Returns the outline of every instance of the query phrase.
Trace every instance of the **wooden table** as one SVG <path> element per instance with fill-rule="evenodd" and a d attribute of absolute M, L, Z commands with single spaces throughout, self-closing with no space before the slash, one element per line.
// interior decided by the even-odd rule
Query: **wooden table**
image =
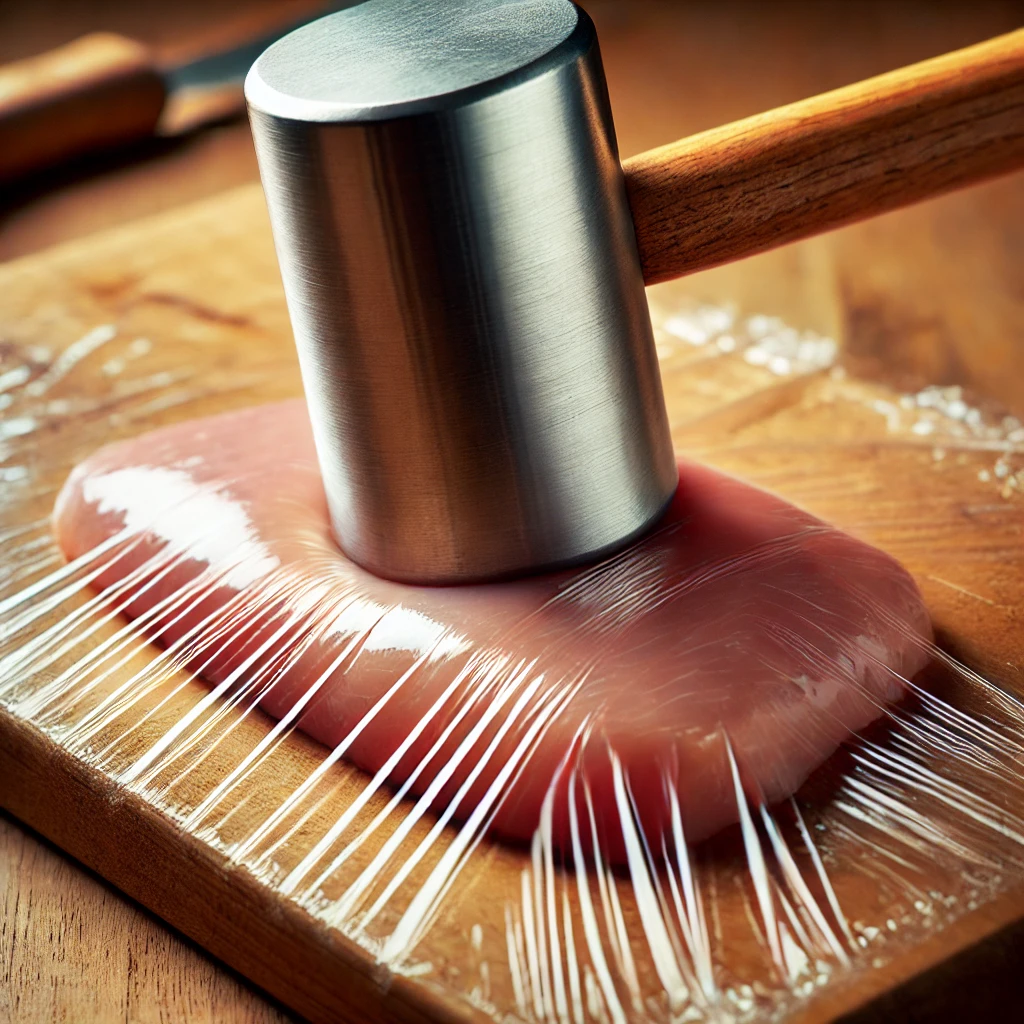
<path fill-rule="evenodd" d="M 974 4 L 880 3 L 756 4 L 731 0 L 685 4 L 609 0 L 587 4 L 599 25 L 623 154 L 1018 27 L 1019 5 L 991 0 Z M 13 1021 L 68 1020 L 274 1021 L 288 1019 L 285 1013 L 206 955 L 10 819 L 0 817 L 0 1016 Z M 853 358 L 869 373 L 874 351 L 899 339 L 907 382 L 960 383 L 997 398 L 1019 414 L 1024 408 L 1024 379 L 1017 353 L 1024 336 L 1024 295 L 989 286 L 1024 266 L 1024 191 L 1020 175 L 946 202 L 897 215 L 905 229 L 894 247 L 892 229 L 853 228 L 841 248 L 842 259 L 875 269 L 842 304 L 847 323 L 820 325 L 858 334 Z M 0 196 L 0 259 L 7 259 L 220 191 L 257 176 L 247 126 L 234 122 L 181 141 L 41 176 Z M 69 6 L 37 1 L 10 5 L 0 11 L 0 59 L 12 59 L 101 27 L 127 32 L 174 56 L 200 50 L 302 6 L 280 3 L 189 2 L 166 8 L 108 3 Z M 791 248 L 781 259 L 813 260 L 813 242 Z"/>

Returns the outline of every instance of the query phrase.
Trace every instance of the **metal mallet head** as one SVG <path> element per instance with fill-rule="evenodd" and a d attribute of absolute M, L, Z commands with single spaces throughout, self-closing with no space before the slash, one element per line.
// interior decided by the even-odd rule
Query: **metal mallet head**
<path fill-rule="evenodd" d="M 248 73 L 246 96 L 333 525 L 348 556 L 380 576 L 420 583 L 444 583 L 505 577 L 594 558 L 637 536 L 665 510 L 677 478 L 645 294 L 594 28 L 588 16 L 567 0 L 369 0 L 299 29 L 271 46 Z"/>
<path fill-rule="evenodd" d="M 621 546 L 655 520 L 674 492 L 676 474 L 643 286 L 758 252 L 1024 166 L 1024 29 L 652 150 L 620 167 L 594 27 L 570 0 L 368 0 L 292 33 L 266 51 L 248 74 L 246 95 L 334 527 L 347 554 L 383 576 L 429 583 L 494 578 L 582 561 Z"/>
<path fill-rule="evenodd" d="M 426 584 L 489 579 L 590 559 L 624 544 L 656 518 L 672 497 L 677 475 L 642 286 L 758 252 L 1024 166 L 1024 29 L 676 142 L 619 164 L 594 28 L 586 14 L 567 0 L 367 0 L 295 32 L 266 50 L 248 75 L 246 96 L 337 539 L 352 558 L 386 577 Z"/>

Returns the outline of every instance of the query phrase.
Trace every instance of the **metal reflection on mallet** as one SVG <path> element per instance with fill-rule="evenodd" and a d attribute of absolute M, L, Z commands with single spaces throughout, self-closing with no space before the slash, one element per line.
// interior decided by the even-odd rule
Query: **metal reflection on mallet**
<path fill-rule="evenodd" d="M 268 48 L 245 81 L 248 106 L 334 530 L 346 554 L 378 575 L 422 584 L 499 578 L 597 558 L 644 532 L 666 508 L 678 481 L 643 284 L 759 250 L 963 184 L 1024 163 L 1024 34 L 1019 33 L 652 152 L 631 167 L 628 201 L 594 26 L 570 0 L 368 0 L 298 29 Z"/>

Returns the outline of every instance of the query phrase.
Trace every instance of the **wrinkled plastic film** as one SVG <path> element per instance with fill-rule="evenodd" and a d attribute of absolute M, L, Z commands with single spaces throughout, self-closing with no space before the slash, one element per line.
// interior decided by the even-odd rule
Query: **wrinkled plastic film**
<path fill-rule="evenodd" d="M 417 636 L 405 671 L 398 672 L 330 746 L 318 744 L 298 729 L 339 669 L 367 656 L 386 618 L 393 633 L 403 628 L 395 606 L 320 587 L 287 566 L 258 564 L 242 533 L 214 515 L 188 516 L 193 529 L 133 564 L 103 591 L 96 586 L 144 545 L 154 523 L 141 516 L 67 565 L 53 539 L 48 514 L 67 471 L 111 438 L 134 435 L 175 404 L 205 399 L 200 368 L 191 380 L 173 381 L 147 341 L 102 325 L 58 354 L 35 352 L 0 377 L 7 398 L 0 596 L 0 701 L 13 714 L 42 728 L 53 741 L 360 945 L 388 969 L 502 1017 L 529 1021 L 747 1020 L 784 1017 L 819 993 L 878 969 L 1017 886 L 1024 860 L 1023 711 L 1010 690 L 933 647 L 920 651 L 921 672 L 891 681 L 905 694 L 893 704 L 879 687 L 864 689 L 876 721 L 846 743 L 790 799 L 759 800 L 756 766 L 743 762 L 750 745 L 724 729 L 717 749 L 733 825 L 700 843 L 689 841 L 686 811 L 694 800 L 667 766 L 658 791 L 664 815 L 654 833 L 641 809 L 652 782 L 630 774 L 635 752 L 594 738 L 601 735 L 601 701 L 578 714 L 590 673 L 600 669 L 600 658 L 614 657 L 617 632 L 664 599 L 657 589 L 657 537 L 562 584 L 554 598 L 587 630 L 599 669 L 567 670 L 564 653 L 516 644 L 528 627 L 507 622 L 509 642 L 472 645 L 449 629 Z M 662 369 L 672 395 L 681 388 L 691 401 L 670 406 L 678 436 L 697 454 L 736 469 L 729 452 L 787 435 L 763 408 L 782 387 L 800 393 L 781 416 L 799 416 L 800 403 L 832 403 L 860 438 L 971 476 L 994 500 L 1013 500 L 1020 423 L 992 418 L 951 388 L 898 396 L 882 386 L 847 379 L 832 340 L 771 319 L 679 303 L 655 310 Z M 349 762 L 375 724 L 454 651 L 463 659 L 411 721 L 384 763 L 364 773 Z M 497 842 L 489 834 L 530 772 L 541 794 L 537 828 L 524 846 Z M 674 582 L 701 594 L 723 575 L 786 568 L 786 550 L 760 549 L 700 569 Z M 314 648 L 331 652 L 271 719 L 259 708 Z M 106 375 L 115 413 L 75 405 L 76 374 Z M 563 758 L 538 779 L 538 751 L 570 720 Z M 778 487 L 786 457 L 750 461 L 747 474 Z M 580 766 L 581 749 L 599 761 L 608 790 L 596 795 Z M 791 656 L 819 674 L 837 674 L 829 655 L 809 650 Z M 222 555 L 179 586 L 181 567 L 214 547 Z M 343 642 L 317 647 L 342 613 L 355 616 Z M 230 585 L 235 596 L 196 618 L 203 602 Z M 816 482 L 807 480 L 801 499 L 813 506 Z M 854 605 L 877 600 L 870 592 L 847 595 Z M 260 382 L 231 399 L 260 398 Z M 238 557 L 224 559 L 226 529 Z M 887 605 L 865 611 L 884 621 Z M 239 629 L 250 629 L 248 644 L 238 645 Z"/>

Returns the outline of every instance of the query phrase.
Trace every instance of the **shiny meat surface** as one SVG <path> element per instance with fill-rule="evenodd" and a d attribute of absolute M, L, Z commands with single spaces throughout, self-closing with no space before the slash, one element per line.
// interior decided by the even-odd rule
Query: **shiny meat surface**
<path fill-rule="evenodd" d="M 272 717 L 289 720 L 363 769 L 432 796 L 438 809 L 457 800 L 456 819 L 486 811 L 494 834 L 528 840 L 550 793 L 555 842 L 568 849 L 570 795 L 612 859 L 622 857 L 621 815 L 631 815 L 654 847 L 670 824 L 671 792 L 677 793 L 685 838 L 698 841 L 736 820 L 735 777 L 754 801 L 786 798 L 850 734 L 878 717 L 925 661 L 932 630 L 911 576 L 889 557 L 771 495 L 705 467 L 682 461 L 677 496 L 658 529 L 631 549 L 593 567 L 504 583 L 444 588 L 413 587 L 377 579 L 347 559 L 332 539 L 305 405 L 292 401 L 179 425 L 102 449 L 74 471 L 57 502 L 54 528 L 67 558 L 76 558 L 119 536 L 96 585 L 127 600 L 126 610 L 157 643 L 180 646 L 193 670 L 231 694 L 243 689 Z"/>

